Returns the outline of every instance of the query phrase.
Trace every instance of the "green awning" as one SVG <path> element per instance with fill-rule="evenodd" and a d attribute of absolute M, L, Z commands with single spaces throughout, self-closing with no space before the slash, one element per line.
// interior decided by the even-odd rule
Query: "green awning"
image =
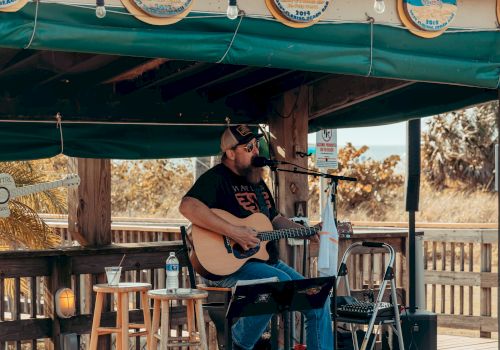
<path fill-rule="evenodd" d="M 379 125 L 432 115 L 496 99 L 500 70 L 500 33 L 496 31 L 450 31 L 435 39 L 421 39 L 402 28 L 380 25 L 373 25 L 373 46 L 371 46 L 371 26 L 367 23 L 323 23 L 302 29 L 289 28 L 273 20 L 260 18 L 243 18 L 236 34 L 239 22 L 194 12 L 178 23 L 167 26 L 151 26 L 136 19 L 121 9 L 109 9 L 105 19 L 96 19 L 95 8 L 48 3 L 40 3 L 34 36 L 30 44 L 35 24 L 35 4 L 29 3 L 21 11 L 14 13 L 0 13 L 0 47 L 21 49 L 29 45 L 30 49 L 165 58 L 182 60 L 223 63 L 297 70 L 402 79 L 421 82 L 337 111 L 310 121 L 309 132 L 323 128 Z M 221 126 L 207 126 L 112 124 L 63 123 L 63 139 L 55 123 L 31 123 L 30 116 L 23 115 L 23 123 L 0 122 L 0 160 L 17 160 L 49 157 L 62 153 L 76 157 L 129 159 L 166 158 L 218 154 Z M 192 117 L 188 122 L 202 124 L 207 120 Z M 84 117 L 75 120 L 86 121 Z"/>
<path fill-rule="evenodd" d="M 62 152 L 68 156 L 91 158 L 134 159 L 148 159 L 214 155 L 219 152 L 219 137 L 223 130 L 222 126 L 151 125 L 95 124 L 63 123 L 62 131 L 63 135 L 61 143 L 61 134 L 55 123 L 26 123 L 1 123 L 0 128 L 0 160 L 20 160 L 42 158 L 54 156 Z M 429 116 L 496 99 L 498 91 L 494 90 L 423 83 L 418 83 L 402 89 L 355 105 L 338 111 L 328 116 L 310 121 L 309 130 L 311 132 L 326 128 L 336 128 L 387 124 L 417 118 Z"/>
<path fill-rule="evenodd" d="M 336 111 L 329 115 L 309 121 L 309 131 L 312 132 L 327 128 L 334 128 L 372 126 L 381 125 L 430 116 L 455 110 L 497 99 L 498 95 L 497 90 L 438 84 L 417 83 L 384 95 L 361 102 L 343 109 Z"/>
<path fill-rule="evenodd" d="M 439 82 L 490 88 L 497 88 L 500 74 L 500 33 L 496 31 L 449 31 L 435 39 L 423 39 L 410 33 L 406 29 L 374 24 L 373 29 L 373 46 L 371 46 L 371 27 L 369 23 L 321 23 L 308 28 L 296 29 L 287 27 L 273 20 L 258 18 L 244 18 L 233 40 L 239 22 L 194 12 L 178 23 L 166 26 L 154 26 L 146 24 L 129 15 L 124 9 L 110 10 L 104 19 L 96 19 L 94 6 L 86 7 L 47 3 L 40 3 L 34 37 L 29 48 L 41 49 L 151 57 L 160 57 L 195 61 L 218 62 L 223 58 L 223 63 L 323 72 L 371 76 L 430 82 Z M 0 13 L 0 47 L 24 48 L 29 44 L 34 28 L 35 4 L 30 3 L 17 13 Z"/>

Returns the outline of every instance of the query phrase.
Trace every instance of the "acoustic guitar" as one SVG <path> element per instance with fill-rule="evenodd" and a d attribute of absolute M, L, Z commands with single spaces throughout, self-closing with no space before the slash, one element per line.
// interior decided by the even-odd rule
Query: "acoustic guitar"
<path fill-rule="evenodd" d="M 315 234 L 320 230 L 317 228 L 298 228 L 274 230 L 268 217 L 261 213 L 255 213 L 245 218 L 241 219 L 223 210 L 217 209 L 210 209 L 217 215 L 234 225 L 251 227 L 260 233 L 256 236 L 260 239 L 261 243 L 255 247 L 245 251 L 240 245 L 228 237 L 193 224 L 191 235 L 191 240 L 192 248 L 189 255 L 190 261 L 197 272 L 204 277 L 211 280 L 218 280 L 239 270 L 247 261 L 251 260 L 268 261 L 269 257 L 266 247 L 269 241 L 276 240 L 283 238 L 305 238 Z"/>

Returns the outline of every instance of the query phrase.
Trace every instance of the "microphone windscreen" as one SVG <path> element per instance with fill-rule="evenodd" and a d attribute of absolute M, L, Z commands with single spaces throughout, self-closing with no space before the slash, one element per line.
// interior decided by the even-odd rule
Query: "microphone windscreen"
<path fill-rule="evenodd" d="M 254 157 L 251 162 L 254 167 L 263 167 L 267 165 L 268 161 L 265 157 L 257 156 L 258 157 Z"/>

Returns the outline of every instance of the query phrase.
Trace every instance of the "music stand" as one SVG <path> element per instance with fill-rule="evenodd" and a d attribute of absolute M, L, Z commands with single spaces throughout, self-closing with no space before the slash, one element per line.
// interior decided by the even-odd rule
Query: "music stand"
<path fill-rule="evenodd" d="M 232 295 L 226 315 L 226 319 L 228 323 L 229 334 L 227 338 L 227 349 L 232 350 L 232 345 L 231 328 L 233 319 L 239 317 L 253 316 L 282 313 L 292 311 L 303 311 L 323 307 L 326 300 L 330 295 L 330 290 L 335 287 L 335 276 L 324 277 L 278 282 L 274 282 L 237 286 Z M 289 338 L 285 333 L 285 349 L 290 349 Z M 285 318 L 285 331 L 287 331 L 288 326 Z"/>

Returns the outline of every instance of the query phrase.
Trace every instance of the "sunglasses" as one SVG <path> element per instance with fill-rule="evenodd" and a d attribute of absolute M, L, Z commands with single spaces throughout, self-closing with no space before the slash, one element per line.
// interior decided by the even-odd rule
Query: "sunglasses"
<path fill-rule="evenodd" d="M 254 149 L 254 147 L 259 147 L 259 141 L 257 138 L 254 142 L 251 141 L 244 146 L 243 147 L 248 153 L 252 152 Z"/>

